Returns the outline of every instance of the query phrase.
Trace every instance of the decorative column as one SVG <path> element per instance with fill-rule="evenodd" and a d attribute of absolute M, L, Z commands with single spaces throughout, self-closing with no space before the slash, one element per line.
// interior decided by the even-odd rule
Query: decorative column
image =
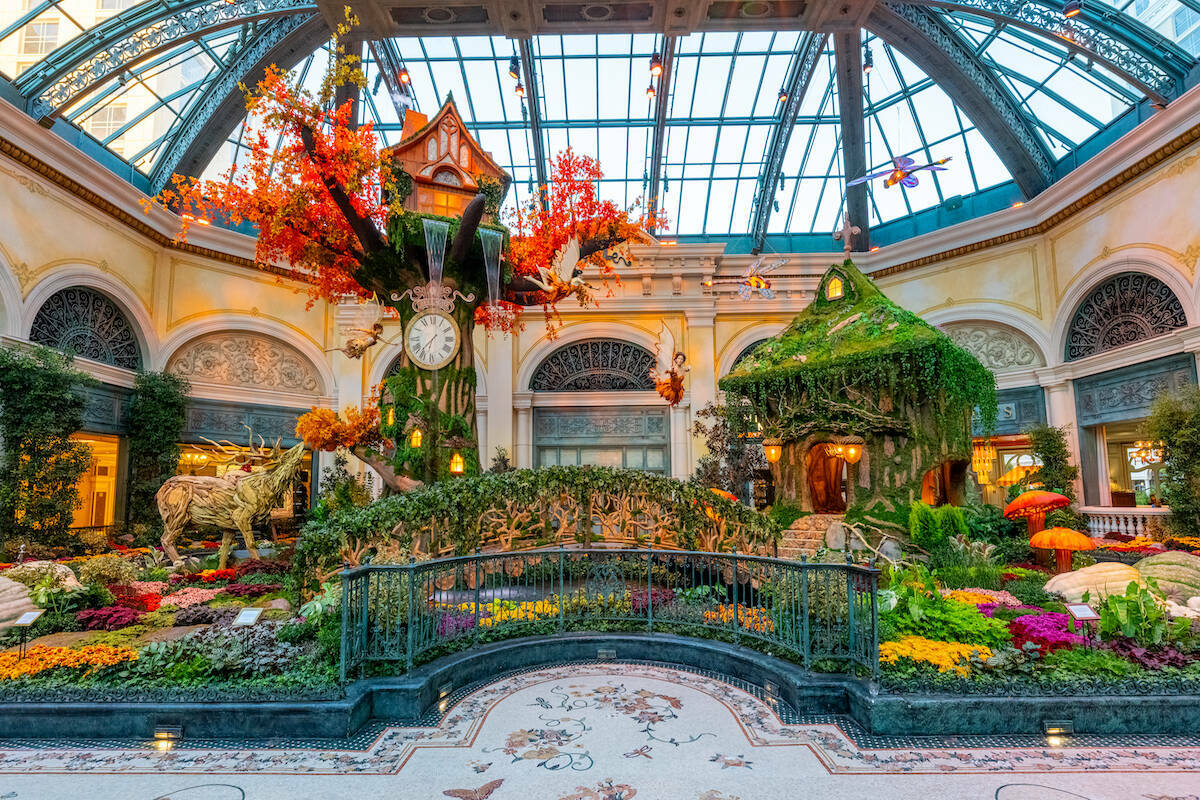
<path fill-rule="evenodd" d="M 670 443 L 671 477 L 684 480 L 691 474 L 692 462 L 690 458 L 690 403 L 686 400 L 670 409 Z"/>
<path fill-rule="evenodd" d="M 1184 351 L 1192 354 L 1197 361 L 1197 373 L 1200 374 L 1200 327 L 1190 327 L 1177 332 L 1177 334 L 1183 345 Z"/>
<path fill-rule="evenodd" d="M 326 354 L 335 377 L 336 387 L 329 387 L 329 393 L 335 397 L 334 408 L 340 410 L 351 405 L 362 407 L 366 403 L 371 387 L 367 385 L 366 366 L 363 359 L 351 359 L 339 350 L 332 350 Z M 334 308 L 334 325 L 332 339 L 325 347 L 329 348 L 342 346 L 349 337 L 362 335 L 358 330 L 369 330 L 374 323 L 380 319 L 381 311 L 377 304 L 346 301 L 337 304 Z M 349 460 L 348 469 L 356 474 L 362 475 L 371 469 L 356 458 Z M 313 473 L 320 473 L 315 452 Z M 382 481 L 377 475 L 374 482 L 377 487 L 383 487 Z"/>
<path fill-rule="evenodd" d="M 693 414 L 689 415 L 689 420 L 694 417 L 694 413 L 702 410 L 710 403 L 715 403 L 717 396 L 717 368 L 714 324 L 715 310 L 709 309 L 686 312 L 687 326 L 686 334 L 688 363 L 691 367 L 688 396 Z M 696 438 L 693 442 L 685 473 L 690 474 L 694 466 L 692 459 L 698 459 L 708 451 L 702 438 Z"/>
<path fill-rule="evenodd" d="M 486 438 L 481 438 L 480 458 L 485 469 L 498 448 L 504 448 L 511 459 L 515 458 L 513 398 L 515 368 L 513 354 L 513 337 L 508 333 L 494 332 L 486 338 L 487 358 L 487 427 Z"/>
<path fill-rule="evenodd" d="M 532 428 L 532 392 L 513 392 L 512 397 L 512 403 L 516 416 L 515 463 L 516 468 L 532 468 L 534 463 L 533 456 Z"/>
<path fill-rule="evenodd" d="M 1072 463 L 1082 465 L 1079 430 L 1077 422 L 1074 390 L 1072 381 L 1068 379 L 1064 371 L 1052 368 L 1035 372 L 1046 393 L 1047 421 L 1049 425 L 1065 429 L 1065 437 Z M 1075 481 L 1076 494 L 1083 503 L 1084 493 L 1081 470 L 1080 478 Z M 1107 483 L 1106 462 L 1103 462 L 1104 474 L 1100 476 L 1103 483 Z"/>

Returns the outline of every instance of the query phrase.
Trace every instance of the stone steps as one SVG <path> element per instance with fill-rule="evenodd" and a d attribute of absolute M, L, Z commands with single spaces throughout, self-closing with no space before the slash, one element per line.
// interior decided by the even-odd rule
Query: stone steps
<path fill-rule="evenodd" d="M 797 560 L 802 556 L 812 556 L 825 542 L 826 532 L 832 522 L 841 520 L 842 514 L 811 514 L 797 519 L 785 532 L 778 546 L 778 557 L 782 559 Z"/>

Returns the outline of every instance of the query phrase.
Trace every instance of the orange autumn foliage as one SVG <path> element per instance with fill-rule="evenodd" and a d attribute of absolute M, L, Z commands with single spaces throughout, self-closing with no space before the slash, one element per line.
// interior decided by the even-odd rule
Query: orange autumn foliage
<path fill-rule="evenodd" d="M 603 174 L 596 160 L 567 148 L 550 159 L 550 185 L 546 188 L 547 208 L 536 202 L 519 207 L 507 215 L 513 232 L 510 242 L 509 259 L 518 275 L 536 275 L 539 268 L 551 269 L 556 254 L 573 238 L 577 237 L 582 247 L 588 242 L 607 243 L 606 247 L 630 240 L 653 223 L 657 231 L 666 228 L 665 216 L 659 213 L 653 221 L 637 201 L 631 209 L 622 210 L 612 201 L 599 199 L 597 187 Z M 612 262 L 603 258 L 604 248 L 580 256 L 580 266 L 588 264 L 599 269 L 605 278 L 617 277 Z"/>
<path fill-rule="evenodd" d="M 356 276 L 371 252 L 332 197 L 327 181 L 335 181 L 345 192 L 355 212 L 375 227 L 381 243 L 391 209 L 385 198 L 393 183 L 390 161 L 370 123 L 357 128 L 350 126 L 351 101 L 329 110 L 316 97 L 292 84 L 282 70 L 272 65 L 246 101 L 251 120 L 247 128 L 248 156 L 215 181 L 175 175 L 171 186 L 145 204 L 147 212 L 155 205 L 178 212 L 183 220 L 178 240 L 186 240 L 190 222 L 223 219 L 233 224 L 250 223 L 257 227 L 256 260 L 263 267 L 287 266 L 306 284 L 311 301 L 320 298 L 334 301 L 345 295 L 369 297 L 380 287 L 361 284 Z M 305 131 L 312 135 L 311 152 L 304 142 Z"/>
<path fill-rule="evenodd" d="M 357 406 L 350 406 L 340 415 L 332 409 L 314 407 L 311 411 L 301 416 L 297 422 L 296 433 L 309 446 L 315 449 L 330 451 L 343 447 L 370 446 L 384 441 L 380 431 L 380 414 L 377 407 L 369 406 L 360 411 Z"/>

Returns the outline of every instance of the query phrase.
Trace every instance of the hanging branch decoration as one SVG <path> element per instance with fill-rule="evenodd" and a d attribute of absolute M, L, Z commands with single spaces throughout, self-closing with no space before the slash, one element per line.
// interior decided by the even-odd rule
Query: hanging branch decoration
<path fill-rule="evenodd" d="M 534 200 L 510 213 L 507 218 L 514 232 L 510 242 L 509 257 L 514 273 L 510 289 L 515 300 L 522 305 L 543 305 L 547 327 L 554 334 L 557 302 L 574 294 L 582 307 L 592 302 L 594 288 L 583 280 L 583 269 L 588 266 L 597 269 L 605 285 L 611 280 L 620 282 L 613 261 L 605 257 L 606 252 L 644 234 L 647 227 L 665 231 L 667 222 L 661 211 L 652 219 L 638 201 L 630 209 L 622 210 L 614 202 L 599 199 L 598 186 L 603 174 L 596 160 L 567 148 L 550 159 L 550 185 L 544 188 L 546 207 Z"/>

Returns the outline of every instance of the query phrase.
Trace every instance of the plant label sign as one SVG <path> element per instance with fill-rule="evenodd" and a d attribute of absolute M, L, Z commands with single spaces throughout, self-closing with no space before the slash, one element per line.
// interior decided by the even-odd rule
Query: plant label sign
<path fill-rule="evenodd" d="M 256 607 L 254 608 L 246 608 L 242 609 L 234 620 L 232 626 L 236 627 L 249 626 L 254 625 L 259 619 L 265 609 Z"/>
<path fill-rule="evenodd" d="M 1079 603 L 1068 603 L 1065 607 L 1073 620 L 1079 622 L 1085 622 L 1098 621 L 1100 618 L 1099 614 L 1087 604 Z"/>
<path fill-rule="evenodd" d="M 44 610 L 39 610 L 23 613 L 13 624 L 17 627 L 27 627 L 33 624 L 44 612 Z"/>

